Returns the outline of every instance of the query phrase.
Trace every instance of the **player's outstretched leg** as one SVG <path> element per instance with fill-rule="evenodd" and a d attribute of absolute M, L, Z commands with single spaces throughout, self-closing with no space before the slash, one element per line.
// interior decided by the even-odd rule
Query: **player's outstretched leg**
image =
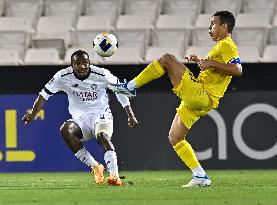
<path fill-rule="evenodd" d="M 110 175 L 111 176 L 107 177 L 105 181 L 110 185 L 117 186 L 121 186 L 124 184 L 121 180 L 119 176 L 118 170 L 117 157 L 114 147 L 111 141 L 109 136 L 103 132 L 99 132 L 101 133 L 97 134 L 97 139 L 99 143 L 102 147 L 104 151 L 104 159 L 107 166 L 107 170 L 109 171 Z"/>
<path fill-rule="evenodd" d="M 130 89 L 128 87 L 129 82 L 127 82 L 121 83 L 119 82 L 115 84 L 110 83 L 108 86 L 108 88 L 112 91 L 116 93 L 121 93 L 125 95 L 130 98 L 132 98 L 136 96 L 136 88 Z"/>
<path fill-rule="evenodd" d="M 111 84 L 107 87 L 114 92 L 124 94 L 130 98 L 135 97 L 136 95 L 136 89 L 146 84 L 151 81 L 160 77 L 164 75 L 165 71 L 158 61 L 156 60 L 155 60 L 146 67 L 139 75 L 129 82 L 113 84 Z"/>
<path fill-rule="evenodd" d="M 81 140 L 80 140 L 82 137 L 82 133 L 80 128 L 76 123 L 67 121 L 63 124 L 60 129 L 60 132 L 64 140 L 68 146 L 78 159 L 83 163 L 91 167 L 93 175 L 94 175 L 94 179 L 97 184 L 101 184 L 104 180 L 104 167 L 103 165 L 98 163 L 91 155 L 82 144 Z"/>
<path fill-rule="evenodd" d="M 128 82 L 122 83 L 111 84 L 108 86 L 112 91 L 125 94 L 126 95 L 131 98 L 135 96 L 136 94 L 136 89 L 139 88 L 153 80 L 157 79 L 164 75 L 166 72 L 169 77 L 174 87 L 178 85 L 179 84 L 186 69 L 186 68 L 182 62 L 178 60 L 175 56 L 172 55 L 167 53 L 167 54 L 162 55 L 158 60 L 155 60 L 148 65 L 139 75 L 132 80 Z"/>

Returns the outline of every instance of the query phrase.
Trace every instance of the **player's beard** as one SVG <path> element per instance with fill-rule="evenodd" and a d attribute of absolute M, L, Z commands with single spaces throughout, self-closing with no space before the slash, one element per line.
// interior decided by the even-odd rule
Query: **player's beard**
<path fill-rule="evenodd" d="M 84 68 L 83 72 L 76 72 L 75 70 L 73 71 L 76 78 L 77 77 L 79 79 L 84 79 L 88 77 L 90 72 L 89 73 L 89 68 L 85 70 Z"/>

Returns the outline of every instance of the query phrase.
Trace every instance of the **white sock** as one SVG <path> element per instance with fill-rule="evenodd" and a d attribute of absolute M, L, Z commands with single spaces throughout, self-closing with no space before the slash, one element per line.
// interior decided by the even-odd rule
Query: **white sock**
<path fill-rule="evenodd" d="M 204 177 L 206 174 L 204 170 L 201 166 L 201 165 L 193 169 L 192 170 L 192 171 L 194 175 L 195 176 Z"/>
<path fill-rule="evenodd" d="M 134 78 L 133 80 L 129 81 L 127 85 L 127 87 L 129 90 L 133 90 L 138 87 L 136 85 Z"/>
<path fill-rule="evenodd" d="M 75 154 L 75 155 L 80 161 L 89 166 L 93 168 L 94 167 L 98 165 L 98 163 L 85 148 L 85 147 L 81 149 Z"/>
<path fill-rule="evenodd" d="M 104 156 L 104 160 L 105 160 L 107 166 L 107 170 L 110 172 L 110 176 L 117 176 L 117 177 L 119 176 L 118 172 L 117 157 L 116 152 L 112 150 L 107 150 L 109 151 L 105 152 Z"/>

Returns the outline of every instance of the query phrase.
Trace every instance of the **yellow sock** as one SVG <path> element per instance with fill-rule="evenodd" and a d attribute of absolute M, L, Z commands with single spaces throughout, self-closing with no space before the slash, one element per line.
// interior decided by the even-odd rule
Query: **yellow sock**
<path fill-rule="evenodd" d="M 157 60 L 155 60 L 146 67 L 138 76 L 134 78 L 136 86 L 139 87 L 140 87 L 155 79 L 159 78 L 164 75 L 165 71 L 161 66 Z"/>
<path fill-rule="evenodd" d="M 182 160 L 190 169 L 191 170 L 199 166 L 200 166 L 200 164 L 197 159 L 195 154 L 194 151 L 191 146 L 186 140 L 183 140 L 177 143 L 177 144 L 173 146 L 174 149 L 177 154 Z"/>

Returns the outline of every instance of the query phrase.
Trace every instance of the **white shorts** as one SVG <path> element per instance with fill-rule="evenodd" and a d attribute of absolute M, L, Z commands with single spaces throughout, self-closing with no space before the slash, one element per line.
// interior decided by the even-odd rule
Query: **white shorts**
<path fill-rule="evenodd" d="M 83 136 L 84 137 L 80 140 L 83 141 L 87 141 L 97 136 L 98 133 L 103 132 L 108 135 L 109 138 L 111 138 L 113 133 L 113 117 L 111 112 L 109 108 L 107 108 L 104 112 L 96 114 L 92 113 L 86 114 L 79 117 L 75 119 L 71 119 L 67 121 L 72 121 L 76 123 L 81 129 Z"/>

